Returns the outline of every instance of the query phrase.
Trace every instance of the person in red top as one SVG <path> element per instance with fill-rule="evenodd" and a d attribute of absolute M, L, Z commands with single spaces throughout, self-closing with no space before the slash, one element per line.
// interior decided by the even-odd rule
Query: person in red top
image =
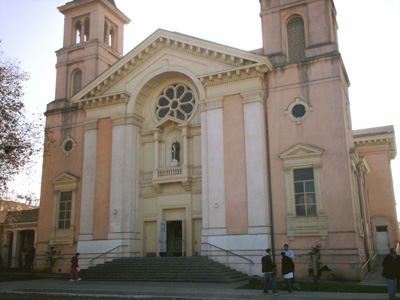
<path fill-rule="evenodd" d="M 76 277 L 78 282 L 79 281 L 82 280 L 79 276 L 78 273 L 79 263 L 78 265 L 79 257 L 80 253 L 78 252 L 72 257 L 71 262 L 71 268 L 70 281 L 72 282 L 74 281 L 74 277 Z"/>

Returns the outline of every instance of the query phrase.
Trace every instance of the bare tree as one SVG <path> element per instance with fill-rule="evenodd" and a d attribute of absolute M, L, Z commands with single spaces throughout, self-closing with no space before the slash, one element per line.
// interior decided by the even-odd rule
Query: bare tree
<path fill-rule="evenodd" d="M 23 100 L 23 83 L 29 79 L 29 74 L 21 70 L 19 61 L 4 57 L 3 53 L 0 49 L 0 199 L 2 199 L 7 191 L 8 183 L 13 180 L 15 175 L 26 169 L 32 161 L 32 156 L 41 152 L 42 146 L 43 124 L 38 115 L 30 114 L 28 117 Z"/>

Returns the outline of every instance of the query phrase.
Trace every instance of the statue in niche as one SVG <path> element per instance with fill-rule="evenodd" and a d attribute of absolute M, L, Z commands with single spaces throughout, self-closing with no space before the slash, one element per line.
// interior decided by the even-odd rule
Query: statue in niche
<path fill-rule="evenodd" d="M 171 166 L 178 166 L 179 164 L 179 155 L 180 145 L 178 141 L 174 138 L 172 141 L 171 151 L 172 157 Z"/>

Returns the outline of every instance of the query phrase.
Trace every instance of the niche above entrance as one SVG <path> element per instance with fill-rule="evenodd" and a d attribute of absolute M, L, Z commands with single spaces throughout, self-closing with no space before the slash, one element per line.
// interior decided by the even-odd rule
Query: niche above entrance
<path fill-rule="evenodd" d="M 188 164 L 188 143 L 190 127 L 190 124 L 180 119 L 171 116 L 167 116 L 153 127 L 152 131 L 154 140 L 154 166 L 152 180 L 152 186 L 157 193 L 162 193 L 162 186 L 166 184 L 180 182 L 186 191 L 191 191 L 191 185 L 190 168 Z"/>

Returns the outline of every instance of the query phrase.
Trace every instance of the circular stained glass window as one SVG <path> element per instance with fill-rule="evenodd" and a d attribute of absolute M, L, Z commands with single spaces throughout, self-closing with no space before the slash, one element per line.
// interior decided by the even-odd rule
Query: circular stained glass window
<path fill-rule="evenodd" d="M 156 102 L 156 117 L 160 120 L 167 116 L 171 116 L 185 121 L 189 118 L 193 111 L 195 106 L 195 98 L 192 90 L 187 85 L 181 84 L 174 84 L 176 85 L 171 85 L 165 88 L 159 96 Z"/>

